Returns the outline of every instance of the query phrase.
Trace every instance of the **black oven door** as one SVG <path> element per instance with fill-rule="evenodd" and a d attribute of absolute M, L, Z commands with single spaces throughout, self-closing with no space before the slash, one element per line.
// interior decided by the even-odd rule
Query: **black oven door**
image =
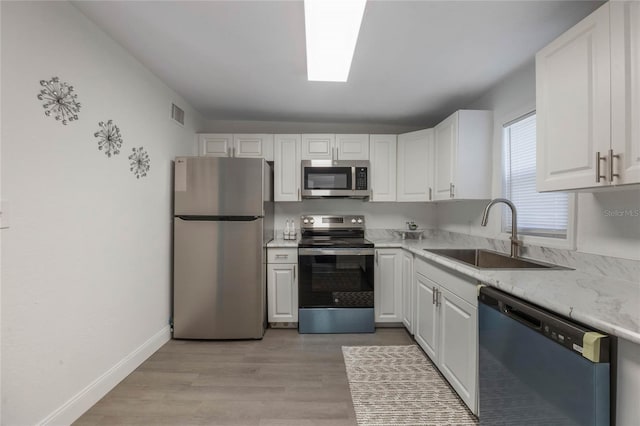
<path fill-rule="evenodd" d="M 299 308 L 374 308 L 374 248 L 299 248 Z"/>

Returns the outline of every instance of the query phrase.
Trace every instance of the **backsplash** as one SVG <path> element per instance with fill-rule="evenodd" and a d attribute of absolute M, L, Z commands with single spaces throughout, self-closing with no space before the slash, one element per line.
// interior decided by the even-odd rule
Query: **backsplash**
<path fill-rule="evenodd" d="M 435 205 L 426 203 L 366 202 L 358 200 L 344 199 L 309 199 L 301 202 L 276 202 L 274 206 L 275 220 L 274 224 L 277 235 L 281 235 L 287 219 L 294 219 L 296 223 L 296 229 L 300 229 L 300 217 L 307 214 L 342 215 L 364 215 L 367 228 L 383 229 L 399 229 L 406 228 L 406 221 L 415 221 L 419 228 L 434 228 L 436 223 Z"/>
<path fill-rule="evenodd" d="M 636 282 L 640 288 L 640 261 L 585 253 L 569 250 L 530 245 L 526 244 L 521 250 L 522 256 L 572 268 L 590 274 Z M 434 238 L 444 244 L 449 243 L 453 246 L 459 246 L 483 248 L 505 253 L 510 253 L 510 241 L 469 235 L 447 231 L 430 229 L 425 231 L 423 238 Z M 380 242 L 398 240 L 398 236 L 391 229 L 367 229 L 366 238 Z"/>

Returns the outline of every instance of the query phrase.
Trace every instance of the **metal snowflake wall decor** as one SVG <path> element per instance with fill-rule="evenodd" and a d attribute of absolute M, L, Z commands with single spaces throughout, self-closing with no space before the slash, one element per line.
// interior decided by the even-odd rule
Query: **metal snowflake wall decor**
<path fill-rule="evenodd" d="M 45 101 L 43 105 L 46 116 L 54 116 L 55 120 L 61 121 L 64 126 L 70 121 L 74 121 L 78 119 L 78 115 L 81 105 L 77 100 L 77 95 L 73 93 L 74 89 L 71 85 L 60 81 L 58 77 L 52 77 L 49 81 L 41 80 L 39 84 L 43 87 L 37 97 L 40 101 Z"/>
<path fill-rule="evenodd" d="M 130 163 L 130 169 L 134 174 L 138 178 L 146 176 L 150 168 L 150 160 L 147 152 L 141 147 L 137 148 L 132 148 L 133 152 L 129 157 Z"/>
<path fill-rule="evenodd" d="M 94 133 L 94 135 L 98 140 L 98 149 L 103 150 L 108 157 L 119 154 L 123 142 L 119 127 L 112 122 L 112 120 L 109 120 L 105 123 L 100 121 L 98 124 L 101 128 L 100 130 Z"/>

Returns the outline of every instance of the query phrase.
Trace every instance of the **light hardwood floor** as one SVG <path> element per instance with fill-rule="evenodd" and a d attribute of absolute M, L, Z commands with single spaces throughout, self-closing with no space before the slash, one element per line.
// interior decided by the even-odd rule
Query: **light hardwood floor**
<path fill-rule="evenodd" d="M 341 347 L 360 345 L 397 345 L 412 344 L 412 339 L 403 328 L 382 328 L 371 334 L 302 335 L 292 329 L 268 329 L 262 341 L 231 341 L 217 342 L 172 340 L 167 343 L 81 417 L 74 425 L 216 425 L 271 426 L 356 425 Z"/>

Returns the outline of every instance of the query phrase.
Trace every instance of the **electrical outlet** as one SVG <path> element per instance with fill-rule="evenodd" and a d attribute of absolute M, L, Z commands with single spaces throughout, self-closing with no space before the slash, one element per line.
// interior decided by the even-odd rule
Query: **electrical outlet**
<path fill-rule="evenodd" d="M 0 229 L 5 229 L 9 228 L 9 215 L 8 202 L 4 200 L 0 200 Z"/>

